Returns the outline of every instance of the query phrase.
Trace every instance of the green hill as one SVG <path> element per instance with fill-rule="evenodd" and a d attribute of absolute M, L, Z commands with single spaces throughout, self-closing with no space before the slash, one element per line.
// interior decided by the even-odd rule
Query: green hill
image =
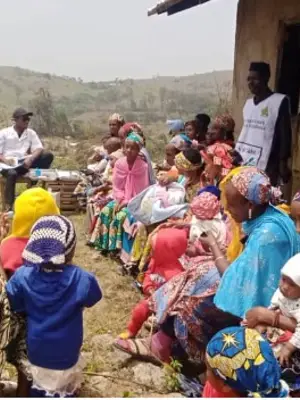
<path fill-rule="evenodd" d="M 27 70 L 17 67 L 2 67 L 0 69 L 0 105 L 1 119 L 4 120 L 11 115 L 11 111 L 18 105 L 28 107 L 33 106 L 41 95 L 40 88 L 49 94 L 55 108 L 66 115 L 69 121 L 81 121 L 100 124 L 107 120 L 107 115 L 112 112 L 117 111 L 124 114 L 128 120 L 139 119 L 144 125 L 163 121 L 167 118 L 181 116 L 185 118 L 201 111 L 214 112 L 216 108 L 220 106 L 220 102 L 228 101 L 230 99 L 232 71 L 223 71 L 180 77 L 162 77 L 158 76 L 151 79 L 135 80 L 131 79 L 106 82 L 84 82 L 80 79 L 64 76 L 59 76 Z"/>

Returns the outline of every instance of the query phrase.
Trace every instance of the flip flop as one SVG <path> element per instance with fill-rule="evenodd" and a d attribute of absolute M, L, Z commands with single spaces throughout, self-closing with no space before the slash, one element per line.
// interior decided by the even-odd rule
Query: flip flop
<path fill-rule="evenodd" d="M 152 353 L 149 347 L 146 343 L 146 339 L 129 339 L 125 340 L 119 338 L 112 344 L 115 348 L 128 354 L 132 356 L 132 358 L 142 361 L 148 362 L 158 366 L 162 366 L 163 362 Z"/>

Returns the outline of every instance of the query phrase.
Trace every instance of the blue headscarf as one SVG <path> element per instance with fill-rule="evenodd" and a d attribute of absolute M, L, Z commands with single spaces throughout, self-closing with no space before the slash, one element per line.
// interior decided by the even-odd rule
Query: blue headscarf
<path fill-rule="evenodd" d="M 206 192 L 210 193 L 214 195 L 220 200 L 221 196 L 221 192 L 216 186 L 212 185 L 209 185 L 203 188 L 198 191 L 197 196 L 201 194 Z"/>
<path fill-rule="evenodd" d="M 264 339 L 262 335 L 255 330 L 250 329 L 243 327 L 230 327 L 219 332 L 212 338 L 207 347 L 207 363 L 217 377 L 225 381 L 226 384 L 240 393 L 246 393 L 251 397 L 288 397 L 288 388 L 286 383 L 280 380 L 281 370 L 279 365 L 268 342 Z"/>

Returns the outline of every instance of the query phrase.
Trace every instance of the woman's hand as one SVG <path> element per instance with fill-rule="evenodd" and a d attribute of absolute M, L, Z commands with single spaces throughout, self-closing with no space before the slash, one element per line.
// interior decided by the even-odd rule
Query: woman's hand
<path fill-rule="evenodd" d="M 255 327 L 259 325 L 263 325 L 272 326 L 275 318 L 275 312 L 266 308 L 262 307 L 255 307 L 247 312 L 246 317 L 246 325 L 250 328 L 254 329 Z"/>
<path fill-rule="evenodd" d="M 217 243 L 213 235 L 209 232 L 205 234 L 204 234 L 199 237 L 200 242 L 205 245 L 211 248 L 212 247 L 216 245 L 217 245 Z"/>
<path fill-rule="evenodd" d="M 289 364 L 290 358 L 292 354 L 296 349 L 290 342 L 283 344 L 279 355 L 279 361 L 282 367 L 283 366 L 288 366 Z"/>

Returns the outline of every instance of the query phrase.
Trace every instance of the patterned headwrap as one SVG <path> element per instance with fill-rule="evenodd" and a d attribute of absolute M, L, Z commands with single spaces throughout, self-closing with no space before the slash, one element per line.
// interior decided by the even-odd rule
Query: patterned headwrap
<path fill-rule="evenodd" d="M 112 114 L 109 118 L 109 121 L 116 121 L 123 125 L 125 122 L 125 121 L 124 117 L 117 113 Z"/>
<path fill-rule="evenodd" d="M 175 156 L 175 164 L 176 168 L 187 172 L 193 171 L 197 170 L 201 168 L 201 164 L 194 164 L 187 159 L 182 152 Z"/>
<path fill-rule="evenodd" d="M 39 266 L 43 264 L 52 264 L 56 266 L 61 266 L 66 263 L 66 258 L 74 249 L 76 245 L 76 233 L 73 224 L 66 218 L 62 216 L 47 216 L 39 219 L 33 227 L 31 231 L 31 235 L 23 254 L 23 258 L 26 266 Z"/>
<path fill-rule="evenodd" d="M 235 126 L 235 122 L 231 115 L 229 113 L 225 113 L 223 114 L 218 116 L 214 119 L 213 124 L 221 128 L 225 129 L 226 132 L 234 132 Z"/>
<path fill-rule="evenodd" d="M 190 147 L 191 147 L 192 143 L 191 139 L 187 136 L 184 134 L 179 134 L 175 136 L 174 136 L 169 143 L 173 145 L 180 151 L 182 151 Z"/>
<path fill-rule="evenodd" d="M 216 215 L 220 213 L 220 202 L 217 196 L 212 193 L 207 191 L 201 193 L 192 200 L 190 207 L 192 212 L 198 219 L 203 220 L 210 220 L 217 216 Z"/>
<path fill-rule="evenodd" d="M 237 174 L 233 176 L 231 182 L 241 195 L 245 198 L 252 203 L 257 205 L 266 204 L 272 200 L 274 192 L 271 186 L 270 180 L 266 174 L 262 171 L 254 167 L 245 167 Z"/>
<path fill-rule="evenodd" d="M 141 149 L 143 147 L 144 143 L 144 141 L 142 137 L 138 134 L 134 132 L 132 132 L 127 136 L 126 141 L 132 141 L 136 143 L 140 148 Z"/>
<path fill-rule="evenodd" d="M 120 128 L 119 132 L 119 136 L 121 139 L 125 139 L 131 132 L 135 132 L 139 134 L 142 134 L 142 127 L 136 122 L 128 122 L 130 123 L 126 123 Z"/>
<path fill-rule="evenodd" d="M 241 393 L 246 393 L 251 397 L 288 397 L 288 388 L 285 382 L 280 381 L 281 370 L 279 365 L 268 342 L 257 331 L 243 327 L 230 327 L 219 332 L 212 338 L 207 347 L 207 352 L 206 356 L 208 365 L 216 376 L 223 380 L 227 385 Z"/>
<path fill-rule="evenodd" d="M 212 145 L 208 146 L 206 150 L 201 151 L 201 155 L 205 162 L 209 164 L 213 163 L 214 165 L 222 167 L 221 176 L 224 178 L 233 167 L 233 161 L 231 153 L 233 148 L 227 144 L 218 142 Z"/>
<path fill-rule="evenodd" d="M 203 188 L 198 191 L 197 195 L 199 195 L 206 192 L 211 193 L 214 195 L 220 200 L 221 196 L 221 192 L 219 188 L 213 185 L 207 185 L 207 186 Z"/>

